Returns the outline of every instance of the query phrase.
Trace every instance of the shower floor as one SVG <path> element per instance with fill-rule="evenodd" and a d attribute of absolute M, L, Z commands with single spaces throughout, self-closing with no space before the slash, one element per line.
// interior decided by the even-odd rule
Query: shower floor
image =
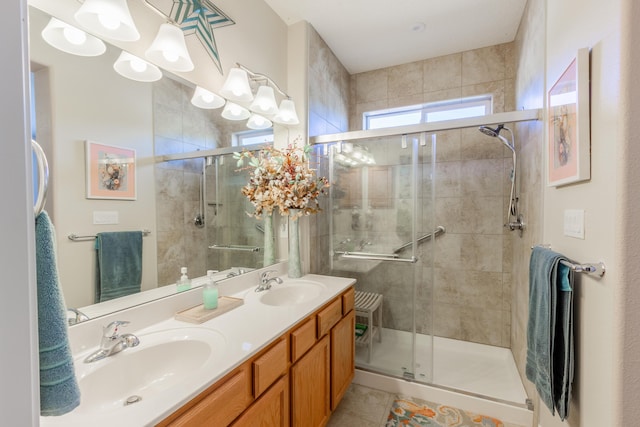
<path fill-rule="evenodd" d="M 416 334 L 416 365 L 415 380 L 434 384 L 487 397 L 520 404 L 524 404 L 527 397 L 510 350 L 505 348 L 498 347 L 439 337 L 434 337 L 434 364 L 435 374 L 432 381 L 430 381 L 431 336 Z M 398 376 L 411 370 L 411 333 L 383 328 L 381 343 L 374 342 L 370 363 L 366 363 L 367 346 L 356 346 L 356 367 Z"/>

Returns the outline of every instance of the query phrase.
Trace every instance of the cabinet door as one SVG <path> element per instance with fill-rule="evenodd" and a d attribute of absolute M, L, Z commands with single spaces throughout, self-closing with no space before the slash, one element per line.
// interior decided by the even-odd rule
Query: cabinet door
<path fill-rule="evenodd" d="M 355 313 L 352 309 L 332 330 L 331 336 L 331 409 L 335 410 L 354 377 L 355 363 Z"/>
<path fill-rule="evenodd" d="M 284 376 L 277 382 L 263 395 L 240 417 L 236 421 L 232 427 L 289 427 L 289 376 Z"/>
<path fill-rule="evenodd" d="M 329 335 L 323 338 L 291 368 L 291 403 L 292 411 L 291 426 L 296 427 L 309 427 L 324 426 L 328 420 L 330 413 L 330 364 Z"/>

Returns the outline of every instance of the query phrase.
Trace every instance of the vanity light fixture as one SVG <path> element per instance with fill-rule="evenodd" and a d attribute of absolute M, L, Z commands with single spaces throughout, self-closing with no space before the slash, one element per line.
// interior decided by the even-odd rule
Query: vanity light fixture
<path fill-rule="evenodd" d="M 56 48 L 67 53 L 82 56 L 98 56 L 102 54 L 106 51 L 106 46 L 103 41 L 73 26 L 52 17 L 47 25 L 43 30 L 41 34 L 43 38 L 47 43 Z"/>
<path fill-rule="evenodd" d="M 171 23 L 163 23 L 160 27 L 156 37 L 145 53 L 147 58 L 156 64 L 170 71 L 181 72 L 187 72 L 194 70 L 194 65 L 189 55 L 186 45 L 184 34 L 181 28 Z"/>
<path fill-rule="evenodd" d="M 285 125 L 294 125 L 299 124 L 299 120 L 295 109 L 295 105 L 293 101 L 289 98 L 282 100 L 280 104 L 278 113 L 275 116 L 273 120 L 274 122 Z"/>
<path fill-rule="evenodd" d="M 226 103 L 225 99 L 218 95 L 210 91 L 199 86 L 196 86 L 194 94 L 190 102 L 197 107 L 205 109 L 214 109 L 222 107 Z"/>
<path fill-rule="evenodd" d="M 123 50 L 113 66 L 116 72 L 123 76 L 132 80 L 143 82 L 151 82 L 159 80 L 162 76 L 161 70 L 156 66 L 140 58 Z"/>
<path fill-rule="evenodd" d="M 251 129 L 257 130 L 266 129 L 272 127 L 272 122 L 268 119 L 258 114 L 252 113 L 247 123 L 247 127 Z"/>
<path fill-rule="evenodd" d="M 237 67 L 230 69 L 229 74 L 220 92 L 221 95 L 227 99 L 234 102 L 240 102 L 249 103 L 254 99 L 249 82 L 247 71 Z"/>
<path fill-rule="evenodd" d="M 127 0 L 84 0 L 84 2 L 78 11 L 74 15 L 75 19 L 85 28 L 96 35 L 120 41 L 135 41 L 139 39 L 140 35 L 131 16 L 130 12 L 127 5 Z"/>
<path fill-rule="evenodd" d="M 255 98 L 250 106 L 250 110 L 258 114 L 271 115 L 275 115 L 278 111 L 278 106 L 275 99 L 274 90 L 271 86 L 263 85 L 259 87 Z"/>
<path fill-rule="evenodd" d="M 237 104 L 230 101 L 227 101 L 223 111 L 221 114 L 223 118 L 230 120 L 244 120 L 250 117 L 251 113 L 245 108 Z"/>

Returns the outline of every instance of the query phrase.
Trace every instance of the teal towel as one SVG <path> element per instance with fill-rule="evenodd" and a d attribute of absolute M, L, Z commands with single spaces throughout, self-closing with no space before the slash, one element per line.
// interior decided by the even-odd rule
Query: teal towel
<path fill-rule="evenodd" d="M 535 247 L 531 253 L 529 279 L 529 315 L 527 329 L 526 377 L 534 383 L 541 399 L 554 415 L 557 409 L 560 417 L 563 421 L 568 416 L 573 376 L 573 324 L 572 291 L 573 273 L 571 269 L 560 262 L 569 260 L 562 255 L 541 247 Z"/>
<path fill-rule="evenodd" d="M 142 231 L 132 231 L 130 232 L 116 232 L 98 233 L 96 241 L 97 258 L 96 269 L 96 288 L 95 303 L 102 302 L 139 292 L 141 288 L 142 268 Z"/>
<path fill-rule="evenodd" d="M 59 284 L 57 266 L 57 258 L 55 248 L 55 230 L 45 210 L 36 217 L 36 259 L 39 343 L 40 385 L 40 397 L 41 415 L 48 416 L 55 416 L 62 415 L 76 408 L 80 403 L 80 392 L 76 378 L 73 361 L 68 339 L 66 311 L 62 293 Z"/>

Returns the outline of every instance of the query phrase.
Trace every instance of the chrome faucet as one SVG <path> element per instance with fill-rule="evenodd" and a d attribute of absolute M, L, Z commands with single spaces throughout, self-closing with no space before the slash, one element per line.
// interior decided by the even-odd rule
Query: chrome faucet
<path fill-rule="evenodd" d="M 270 273 L 276 273 L 276 270 L 267 270 L 269 271 L 262 272 L 260 276 L 260 282 L 259 286 L 255 290 L 255 292 L 260 292 L 265 290 L 269 290 L 271 287 L 271 282 L 275 281 L 275 282 L 282 285 L 282 279 L 278 277 L 270 277 Z"/>
<path fill-rule="evenodd" d="M 69 317 L 67 318 L 68 324 L 69 326 L 77 324 L 90 319 L 89 318 L 89 317 L 80 311 L 74 308 L 67 308 L 67 312 L 71 313 L 73 317 Z M 66 314 L 69 315 L 69 313 Z"/>
<path fill-rule="evenodd" d="M 140 341 L 134 334 L 118 334 L 119 327 L 128 325 L 131 322 L 125 321 L 113 321 L 103 328 L 103 334 L 100 345 L 100 349 L 88 356 L 84 361 L 86 363 L 91 363 L 102 359 L 117 353 L 127 348 L 139 345 Z"/>

